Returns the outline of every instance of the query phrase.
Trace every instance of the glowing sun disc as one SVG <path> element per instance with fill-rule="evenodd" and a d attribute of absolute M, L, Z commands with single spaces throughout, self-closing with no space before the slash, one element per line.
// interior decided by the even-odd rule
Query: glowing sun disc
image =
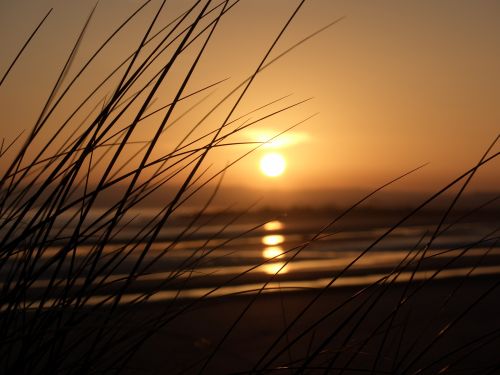
<path fill-rule="evenodd" d="M 269 153 L 264 155 L 260 161 L 260 168 L 263 174 L 269 177 L 276 177 L 282 175 L 285 170 L 286 166 L 286 162 L 284 158 L 281 154 L 277 153 Z"/>

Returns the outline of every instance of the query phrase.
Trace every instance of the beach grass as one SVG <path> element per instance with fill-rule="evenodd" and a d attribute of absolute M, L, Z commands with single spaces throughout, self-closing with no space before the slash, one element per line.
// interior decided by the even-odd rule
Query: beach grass
<path fill-rule="evenodd" d="M 265 225 L 266 219 L 213 245 L 212 241 L 243 216 L 245 211 L 223 216 L 227 222 L 159 282 L 145 289 L 138 286 L 173 249 L 206 226 L 208 214 L 228 168 L 238 168 L 238 162 L 264 144 L 244 141 L 247 151 L 224 167 L 213 172 L 207 160 L 209 154 L 242 142 L 233 140 L 240 132 L 302 104 L 305 100 L 283 103 L 288 97 L 262 103 L 241 116 L 238 110 L 257 76 L 270 65 L 287 58 L 288 53 L 341 20 L 337 19 L 306 36 L 275 57 L 270 57 L 305 2 L 299 1 L 247 79 L 236 85 L 183 131 L 181 139 L 172 139 L 168 152 L 163 151 L 163 143 L 172 125 L 202 108 L 199 97 L 222 85 L 220 80 L 191 91 L 189 84 L 220 23 L 240 1 L 197 1 L 165 25 L 159 21 L 167 2 L 146 1 L 108 36 L 79 68 L 74 63 L 98 5 L 89 14 L 30 131 L 2 144 L 0 153 L 4 168 L 0 182 L 0 264 L 2 291 L 0 298 L 0 374 L 166 373 L 384 373 L 407 374 L 448 373 L 498 374 L 500 363 L 492 354 L 500 336 L 500 326 L 489 326 L 498 307 L 498 275 L 480 278 L 472 275 L 498 245 L 498 228 L 458 249 L 442 249 L 454 254 L 422 279 L 421 266 L 434 257 L 433 244 L 450 229 L 496 201 L 496 197 L 458 218 L 450 219 L 476 172 L 499 155 L 493 151 L 497 136 L 476 164 L 438 191 L 399 216 L 321 287 L 287 293 L 280 285 L 281 271 L 313 244 L 331 235 L 332 230 L 374 195 L 423 167 L 404 172 L 335 214 L 307 240 L 286 250 L 286 261 L 254 289 L 212 299 L 217 292 L 249 276 L 255 269 L 278 258 L 263 260 L 192 299 L 182 298 L 190 282 L 211 254 Z M 400 262 L 368 285 L 335 289 L 336 284 L 373 250 L 444 194 L 451 197 L 431 231 L 418 238 Z M 151 7 L 156 9 L 134 52 L 122 61 L 73 108 L 65 108 L 65 98 L 77 89 L 92 63 L 135 17 Z M 211 190 L 206 201 L 159 250 L 164 230 L 175 222 L 177 213 L 201 191 Z M 50 9 L 36 26 L 2 75 L 0 87 L 15 77 L 17 65 L 52 16 Z M 488 249 L 466 274 L 446 282 L 436 280 L 464 258 L 468 251 L 480 245 Z M 169 184 L 175 184 L 175 191 L 158 204 L 157 211 L 144 222 L 137 222 L 135 215 L 141 203 Z M 226 348 L 239 346 L 256 328 L 268 332 L 250 340 L 254 346 L 246 361 L 227 360 Z M 212 323 L 216 341 L 201 338 L 183 353 L 183 334 L 202 330 Z M 136 133 L 151 116 L 158 116 L 149 140 L 136 143 Z M 278 327 L 256 321 L 255 315 L 269 316 L 266 304 L 278 304 Z M 483 318 L 485 323 L 465 338 L 453 330 L 460 326 L 473 331 L 471 320 Z M 176 82 L 167 101 L 157 108 L 155 104 L 163 86 Z M 153 302 L 164 289 L 175 290 L 167 302 Z M 224 112 L 214 127 L 204 130 L 216 111 Z M 289 125 L 283 133 L 311 118 L 306 116 Z M 213 323 L 213 315 L 223 317 L 224 322 Z M 148 368 L 148 357 L 160 368 Z M 66 118 L 53 120 L 61 109 Z M 179 79 L 179 65 L 184 73 Z"/>

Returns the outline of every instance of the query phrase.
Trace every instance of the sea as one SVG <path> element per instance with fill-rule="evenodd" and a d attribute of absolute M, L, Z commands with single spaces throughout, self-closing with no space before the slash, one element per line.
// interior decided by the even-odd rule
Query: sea
<path fill-rule="evenodd" d="M 107 238 L 105 230 L 90 230 L 109 219 L 104 210 L 92 212 L 81 231 L 78 245 L 67 247 L 75 226 L 70 214 L 59 219 L 53 226 L 54 237 L 50 243 L 34 250 L 23 247 L 3 265 L 0 279 L 4 291 L 12 289 L 22 281 L 25 288 L 24 308 L 52 308 L 61 303 L 73 303 L 85 306 L 145 303 L 231 297 L 261 293 L 283 293 L 380 284 L 437 282 L 451 278 L 469 279 L 500 274 L 500 246 L 498 239 L 500 219 L 494 213 L 475 215 L 465 212 L 457 212 L 444 218 L 442 209 L 410 216 L 411 210 L 363 209 L 351 212 L 329 209 L 292 209 L 248 212 L 238 211 L 185 212 L 173 215 L 153 234 L 159 219 L 159 211 L 143 209 L 127 212 Z M 29 262 L 22 279 L 12 273 L 21 262 Z"/>

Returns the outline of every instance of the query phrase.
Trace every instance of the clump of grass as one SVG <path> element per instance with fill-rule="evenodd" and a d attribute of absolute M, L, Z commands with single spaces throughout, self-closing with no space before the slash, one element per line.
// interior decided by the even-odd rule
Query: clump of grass
<path fill-rule="evenodd" d="M 145 292 L 133 300 L 124 302 L 123 297 L 141 275 L 145 275 L 164 255 L 193 231 L 212 197 L 170 244 L 152 257 L 147 256 L 175 212 L 198 191 L 221 176 L 226 168 L 210 175 L 204 165 L 207 154 L 216 148 L 230 146 L 229 138 L 241 131 L 300 103 L 295 103 L 248 122 L 247 115 L 232 120 L 234 112 L 258 73 L 272 62 L 267 58 L 289 23 L 285 25 L 253 74 L 230 92 L 195 124 L 186 130 L 183 139 L 168 152 L 157 156 L 160 140 L 170 127 L 183 117 L 174 118 L 180 103 L 216 86 L 219 81 L 188 93 L 187 87 L 220 21 L 239 1 L 197 1 L 166 25 L 161 25 L 159 19 L 165 7 L 165 1 L 154 5 L 148 0 L 119 25 L 70 79 L 69 74 L 97 6 L 90 13 L 62 68 L 38 118 L 27 136 L 17 138 L 1 151 L 6 167 L 0 181 L 1 189 L 0 210 L 2 290 L 1 302 L 2 328 L 2 367 L 9 372 L 42 373 L 66 371 L 85 372 L 108 366 L 120 368 L 128 356 L 115 350 L 111 354 L 108 348 L 122 341 L 124 332 L 120 328 L 126 314 L 116 308 L 121 304 L 136 306 L 147 302 L 149 297 L 162 287 L 176 281 L 179 275 L 190 271 L 206 256 L 196 254 L 153 290 Z M 135 51 L 112 71 L 57 125 L 52 120 L 67 96 L 78 87 L 88 68 L 122 30 L 148 7 L 158 7 Z M 115 238 L 135 220 L 129 213 L 145 199 L 167 183 L 180 180 L 177 190 L 148 222 L 134 227 L 134 233 L 110 251 Z M 2 77 L 1 86 L 15 71 L 15 65 L 50 17 L 51 9 L 35 28 Z M 137 146 L 133 139 L 143 121 L 154 115 L 161 116 L 149 140 Z M 224 105 L 228 107 L 225 117 L 213 130 L 194 137 L 195 132 L 217 108 Z M 168 104 L 151 111 L 155 99 L 171 76 L 176 77 L 178 83 Z M 151 333 L 146 324 L 138 335 L 126 334 L 127 347 L 132 348 Z M 115 294 L 99 299 L 100 292 L 111 286 L 116 288 Z M 75 336 L 71 332 L 90 323 L 93 329 Z M 100 200 L 111 197 L 110 191 L 117 195 L 100 210 Z M 179 80 L 174 71 L 181 64 L 185 75 Z M 127 276 L 117 280 L 114 273 L 125 268 Z M 107 95 L 103 90 L 110 81 L 115 85 Z M 79 115 L 85 118 L 68 136 L 68 129 L 74 129 Z M 185 66 L 185 54 L 190 54 L 190 65 Z M 97 103 L 89 110 L 87 103 Z M 159 319 L 148 324 L 158 325 Z M 36 286 L 44 283 L 42 291 Z"/>
<path fill-rule="evenodd" d="M 223 173 L 249 152 L 214 173 L 206 165 L 207 155 L 217 149 L 233 145 L 232 137 L 247 128 L 303 103 L 299 100 L 272 111 L 268 108 L 276 102 L 264 103 L 245 115 L 235 117 L 240 103 L 261 71 L 316 34 L 335 24 L 337 20 L 301 40 L 273 59 L 269 56 L 305 2 L 300 2 L 273 41 L 252 74 L 203 114 L 199 121 L 186 128 L 180 141 L 171 145 L 170 151 L 161 152 L 162 142 L 172 126 L 200 107 L 201 99 L 179 115 L 181 105 L 219 85 L 221 80 L 189 92 L 189 84 L 221 21 L 239 1 L 198 1 L 167 24 L 160 24 L 166 1 L 155 4 L 148 0 L 119 25 L 78 69 L 74 62 L 97 7 L 92 10 L 80 32 L 29 134 L 21 134 L 0 150 L 5 166 L 0 182 L 0 271 L 2 286 L 0 298 L 0 367 L 4 373 L 117 373 L 127 371 L 130 358 L 156 333 L 222 287 L 229 285 L 263 264 L 257 264 L 206 293 L 202 298 L 187 303 L 175 298 L 151 317 L 130 327 L 134 313 L 167 287 L 176 288 L 180 297 L 187 280 L 212 251 L 247 233 L 243 231 L 206 251 L 207 245 L 237 219 L 238 215 L 218 232 L 214 234 L 165 278 L 145 291 L 136 292 L 138 280 L 150 273 L 175 246 L 194 235 L 204 224 L 204 216 L 219 188 Z M 490 155 L 491 146 L 475 167 L 460 176 L 399 220 L 356 257 L 309 300 L 247 371 L 253 373 L 277 371 L 351 373 L 355 371 L 406 373 L 424 373 L 446 362 L 445 372 L 461 360 L 467 348 L 478 350 L 482 345 L 498 339 L 498 330 L 476 337 L 462 348 L 453 348 L 446 355 L 422 365 L 420 360 L 472 309 L 497 289 L 496 281 L 445 326 L 427 336 L 430 340 L 418 336 L 409 345 L 405 332 L 412 329 L 408 307 L 439 273 L 445 271 L 450 264 L 445 264 L 427 279 L 413 289 L 413 282 L 435 239 L 451 227 L 444 227 L 447 218 L 478 168 L 497 157 L 498 153 Z M 462 181 L 462 186 L 430 237 L 423 237 L 394 269 L 372 284 L 361 289 L 305 327 L 301 326 L 303 319 L 337 281 L 368 253 L 424 207 Z M 63 121 L 55 116 L 95 60 L 124 28 L 146 9 L 155 6 L 156 11 L 133 53 L 122 61 L 73 108 L 66 109 Z M 166 246 L 154 250 L 179 209 L 203 188 L 208 189 L 213 181 L 218 181 L 207 201 Z M 257 300 L 278 277 L 278 273 L 270 276 L 252 296 L 210 353 L 200 361 L 194 361 L 194 372 L 210 371 L 211 362 Z M 404 174 L 364 197 L 337 216 L 306 243 L 288 250 L 284 267 L 298 257 L 311 244 L 325 237 L 347 215 L 380 190 L 406 176 Z M 176 181 L 177 189 L 146 222 L 136 223 L 133 210 L 165 185 Z M 375 327 L 364 327 L 399 278 L 406 272 L 411 278 L 395 301 L 392 311 L 379 319 Z M 16 64 L 50 18 L 50 10 L 36 27 L 2 76 L 0 87 L 15 74 Z M 146 120 L 155 115 L 159 116 L 149 140 L 137 143 L 134 136 Z M 156 100 L 169 80 L 177 82 L 170 97 L 159 108 L 153 109 Z M 225 113 L 215 127 L 201 134 L 196 133 L 221 108 Z M 477 242 L 496 246 L 496 231 Z M 327 323 L 346 308 L 351 312 L 331 325 Z M 463 285 L 457 285 L 440 309 L 444 309 Z M 386 364 L 387 350 L 395 348 L 393 363 Z M 458 261 L 474 243 L 464 248 L 450 263 Z M 369 362 L 362 360 L 367 351 L 373 354 Z M 176 70 L 180 65 L 184 72 L 180 79 Z M 251 119 L 250 114 L 265 112 L 256 119 Z M 261 145 L 248 143 L 251 152 Z M 297 355 L 296 347 L 308 347 Z M 326 331 L 315 337 L 318 328 Z"/>

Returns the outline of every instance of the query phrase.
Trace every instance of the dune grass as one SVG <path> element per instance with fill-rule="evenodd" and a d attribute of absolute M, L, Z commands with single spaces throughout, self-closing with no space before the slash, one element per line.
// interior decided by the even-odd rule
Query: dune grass
<path fill-rule="evenodd" d="M 240 1 L 197 1 L 166 25 L 159 22 L 166 2 L 144 2 L 112 33 L 78 69 L 73 64 L 98 5 L 90 12 L 31 130 L 2 145 L 0 153 L 5 165 L 0 182 L 0 266 L 2 289 L 0 297 L 0 372 L 12 374 L 103 373 L 128 372 L 129 361 L 152 336 L 222 288 L 226 287 L 272 259 L 258 263 L 190 302 L 180 300 L 184 284 L 211 253 L 266 223 L 241 232 L 216 245 L 207 245 L 245 213 L 238 213 L 163 280 L 147 291 L 133 292 L 138 279 L 149 274 L 163 257 L 206 225 L 205 214 L 218 191 L 225 171 L 263 144 L 247 142 L 249 151 L 214 173 L 207 164 L 207 155 L 217 149 L 242 144 L 232 140 L 239 132 L 302 104 L 305 100 L 282 104 L 280 110 L 270 109 L 288 97 L 261 104 L 244 115 L 234 116 L 259 73 L 317 34 L 338 23 L 338 19 L 312 33 L 271 59 L 271 54 L 305 2 L 298 3 L 252 73 L 201 116 L 167 152 L 158 151 L 171 126 L 201 107 L 200 97 L 221 84 L 221 80 L 188 92 L 189 83 L 222 20 Z M 417 282 L 417 274 L 435 240 L 458 222 L 445 223 L 478 169 L 499 156 L 492 151 L 498 137 L 475 165 L 406 214 L 369 245 L 322 288 L 315 290 L 293 318 L 284 321 L 284 327 L 246 373 L 290 372 L 295 373 L 433 373 L 438 368 L 449 374 L 469 353 L 498 342 L 500 331 L 482 332 L 436 359 L 422 362 L 449 332 L 498 289 L 498 278 L 443 327 L 429 323 L 420 336 L 408 338 L 405 334 L 412 326 L 408 305 L 428 288 L 435 277 L 477 244 L 497 247 L 498 229 L 470 244 L 425 280 Z M 369 286 L 365 286 L 306 326 L 302 324 L 306 315 L 357 262 L 420 211 L 458 185 L 458 190 L 433 232 L 422 237 L 394 269 Z M 55 128 L 52 120 L 95 60 L 124 28 L 150 6 L 156 10 L 135 51 L 113 69 L 75 108 L 64 108 L 65 117 Z M 209 372 L 210 364 L 250 310 L 277 279 L 279 271 L 272 275 L 255 291 L 207 356 L 193 363 L 190 372 Z M 161 251 L 152 251 L 178 210 L 202 189 L 213 189 L 205 203 Z M 336 216 L 304 244 L 287 250 L 282 269 L 313 243 L 325 238 L 337 224 L 376 193 L 422 167 L 396 177 Z M 147 222 L 137 224 L 134 212 L 142 202 L 166 184 L 177 182 L 177 189 Z M 150 317 L 129 327 L 134 311 L 150 303 L 151 297 L 173 284 L 180 294 Z M 404 272 L 411 274 L 389 314 L 377 317 L 378 324 L 368 329 L 363 327 Z M 49 9 L 2 75 L 0 90 L 6 81 L 15 78 L 16 65 L 51 17 Z M 160 91 L 180 64 L 185 70 L 169 99 L 154 107 Z M 161 116 L 150 139 L 137 143 L 134 136 L 144 121 L 154 115 Z M 487 252 L 435 311 L 445 310 L 476 269 L 488 256 Z M 211 130 L 198 134 L 212 114 L 223 108 L 224 116 Z M 367 350 L 374 353 L 366 368 L 359 368 L 359 360 Z M 350 310 L 334 325 L 323 324 L 346 308 Z M 390 347 L 393 363 L 388 371 L 385 358 Z M 133 227 L 133 233 L 124 242 L 116 239 Z M 307 351 L 297 354 L 295 348 L 307 341 Z M 178 108 L 188 101 L 195 101 L 179 115 Z M 497 373 L 499 364 L 478 371 Z M 329 350 L 333 342 L 346 350 Z M 35 291 L 42 279 L 45 285 L 41 293 Z M 310 118 L 306 117 L 289 126 L 288 130 Z M 102 297 L 101 291 L 111 288 L 115 291 Z M 315 335 L 319 326 L 323 332 L 318 339 Z M 192 60 L 186 67 L 185 54 Z M 113 90 L 105 91 L 111 81 Z"/>

